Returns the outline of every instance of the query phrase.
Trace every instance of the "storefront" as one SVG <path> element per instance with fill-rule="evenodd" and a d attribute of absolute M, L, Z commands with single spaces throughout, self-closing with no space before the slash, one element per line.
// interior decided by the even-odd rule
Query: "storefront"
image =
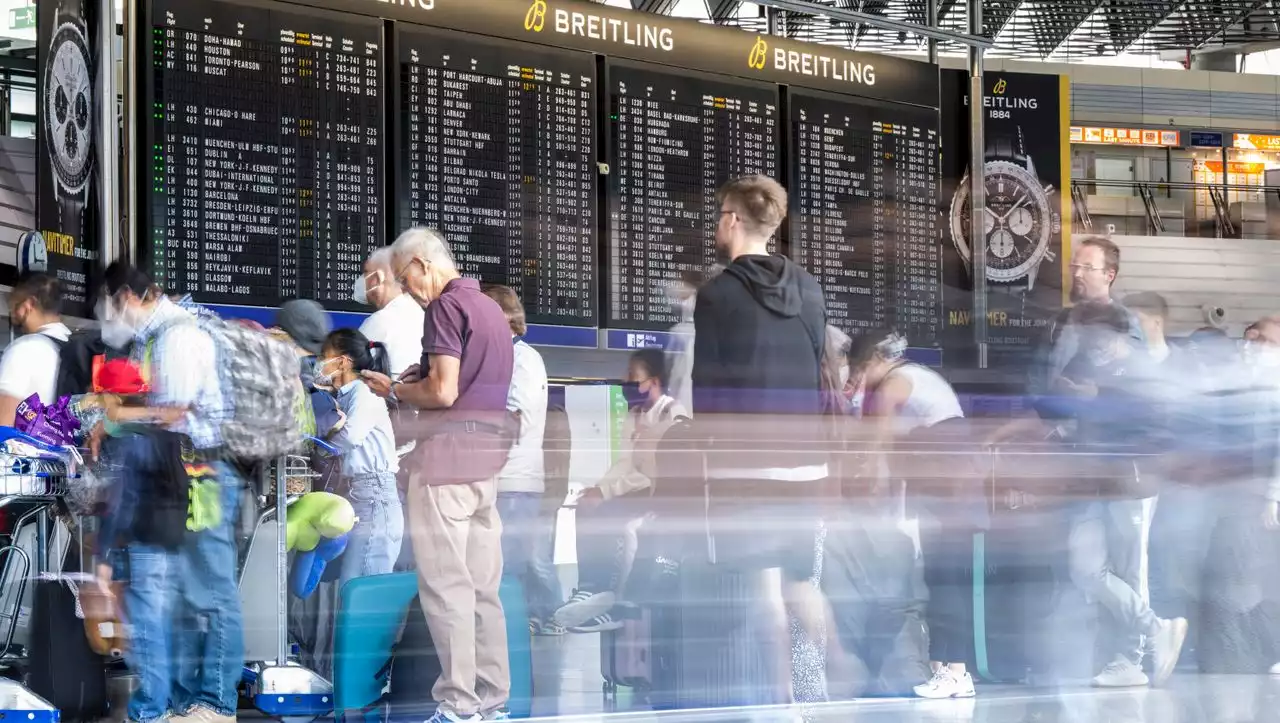
<path fill-rule="evenodd" d="M 1191 182 L 1189 166 L 1185 178 L 1178 178 L 1171 167 L 1171 152 L 1182 145 L 1183 135 L 1180 130 L 1141 128 L 1125 128 L 1081 125 L 1071 127 L 1072 159 L 1072 179 L 1097 181 L 1089 190 L 1089 195 L 1118 196 L 1135 196 L 1135 183 L 1162 183 L 1172 181 Z"/>

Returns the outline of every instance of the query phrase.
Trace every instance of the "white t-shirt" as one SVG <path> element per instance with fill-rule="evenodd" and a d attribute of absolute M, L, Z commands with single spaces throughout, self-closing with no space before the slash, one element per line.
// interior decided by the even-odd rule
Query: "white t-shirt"
<path fill-rule="evenodd" d="M 499 476 L 498 488 L 500 492 L 528 492 L 541 494 L 545 490 L 543 448 L 547 411 L 548 380 L 544 362 L 538 351 L 523 341 L 517 341 L 513 351 L 513 373 L 507 404 L 508 410 L 520 413 L 520 433 L 508 454 L 508 459 Z"/>
<path fill-rule="evenodd" d="M 933 369 L 915 364 L 906 364 L 891 372 L 889 376 L 898 375 L 908 378 L 912 385 L 912 390 L 897 418 L 897 433 L 904 436 L 918 428 L 927 428 L 946 420 L 964 417 L 958 398 L 948 382 Z"/>
<path fill-rule="evenodd" d="M 40 400 L 47 405 L 55 402 L 60 356 L 60 348 L 54 340 L 68 341 L 71 331 L 62 323 L 47 324 L 36 333 L 21 336 L 5 349 L 0 359 L 0 393 L 23 401 L 32 394 L 39 394 Z"/>
<path fill-rule="evenodd" d="M 408 293 L 402 294 L 366 319 L 358 330 L 371 341 L 383 343 L 387 348 L 390 370 L 393 376 L 401 374 L 405 369 L 420 362 L 422 355 L 422 339 L 424 328 L 425 311 Z"/>

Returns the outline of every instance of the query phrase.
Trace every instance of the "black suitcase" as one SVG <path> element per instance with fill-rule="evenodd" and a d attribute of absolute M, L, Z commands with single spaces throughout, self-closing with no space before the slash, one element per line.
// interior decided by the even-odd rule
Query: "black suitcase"
<path fill-rule="evenodd" d="M 416 596 L 410 605 L 403 632 L 399 641 L 394 647 L 386 668 L 378 676 L 388 678 L 389 684 L 383 701 L 390 709 L 391 719 L 395 720 L 412 715 L 425 719 L 436 709 L 436 703 L 431 692 L 442 673 L 442 667 L 420 602 Z"/>
<path fill-rule="evenodd" d="M 86 637 L 84 622 L 76 616 L 76 598 L 70 587 L 60 581 L 39 581 L 35 583 L 28 679 L 28 688 L 61 711 L 62 721 L 98 720 L 108 714 L 106 660 L 92 650 Z"/>

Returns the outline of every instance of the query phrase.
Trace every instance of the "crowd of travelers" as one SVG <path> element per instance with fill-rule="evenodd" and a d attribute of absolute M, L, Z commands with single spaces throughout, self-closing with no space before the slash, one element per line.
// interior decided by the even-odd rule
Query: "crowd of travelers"
<path fill-rule="evenodd" d="M 547 365 L 525 336 L 524 305 L 514 290 L 463 276 L 441 235 L 414 228 L 368 258 L 351 298 L 376 309 L 358 329 L 336 329 L 315 301 L 289 301 L 268 330 L 294 354 L 313 432 L 340 450 L 342 489 L 358 519 L 340 564 L 340 582 L 400 570 L 417 570 L 420 602 L 440 665 L 439 680 L 421 682 L 438 705 L 431 723 L 504 720 L 511 684 L 500 582 L 504 573 L 521 579 L 533 636 L 615 632 L 658 598 L 656 577 L 678 578 L 672 602 L 700 589 L 717 618 L 743 618 L 748 634 L 719 636 L 692 611 L 670 629 L 652 625 L 653 638 L 702 634 L 690 656 L 756 658 L 761 664 L 734 667 L 756 704 L 797 701 L 797 634 L 822 648 L 822 697 L 910 692 L 925 698 L 973 698 L 975 676 L 1016 678 L 1040 665 L 1028 651 L 985 646 L 982 636 L 1021 617 L 1028 647 L 1036 624 L 1063 611 L 1028 613 L 1037 565 L 1062 582 L 1049 597 L 1059 606 L 1074 593 L 1099 614 L 1091 684 L 1105 688 L 1163 684 L 1190 657 L 1203 672 L 1280 673 L 1280 316 L 1260 319 L 1237 342 L 1214 328 L 1170 339 L 1168 304 L 1156 293 L 1114 297 L 1121 251 L 1107 238 L 1084 238 L 1071 255 L 1072 305 L 1054 318 L 1030 370 L 1023 412 L 998 419 L 967 419 L 961 397 L 938 371 L 911 361 L 910 340 L 888 329 L 847 334 L 829 324 L 822 290 L 810 273 L 767 247 L 787 215 L 787 193 L 771 178 L 737 178 L 720 189 L 715 268 L 675 280 L 670 297 L 681 318 L 675 349 L 641 349 L 627 361 L 621 448 L 604 474 L 568 491 L 568 417 L 549 403 Z M 142 271 L 119 261 L 101 272 L 93 328 L 73 332 L 62 322 L 60 283 L 43 273 L 21 278 L 9 296 L 10 319 L 20 334 L 0 359 L 0 424 L 11 424 L 23 399 L 100 390 L 103 368 L 134 370 L 130 385 L 106 396 L 90 443 L 120 462 L 97 539 L 98 576 L 122 580 L 131 638 L 127 661 L 140 680 L 127 711 L 131 721 L 234 721 L 243 656 L 236 526 L 250 470 L 229 456 L 217 341 L 189 298 L 169 297 Z M 154 532 L 164 511 L 140 481 L 171 457 L 170 448 L 201 466 L 219 511 L 175 543 Z M 551 559 L 557 519 L 565 505 L 577 509 L 578 583 L 566 597 Z M 993 450 L 1051 451 L 1029 455 L 991 477 Z M 1004 657 L 1013 676 L 991 676 L 984 661 Z M 990 567 L 976 565 L 975 546 L 985 539 Z M 988 610 L 975 610 L 975 586 L 985 586 Z"/>

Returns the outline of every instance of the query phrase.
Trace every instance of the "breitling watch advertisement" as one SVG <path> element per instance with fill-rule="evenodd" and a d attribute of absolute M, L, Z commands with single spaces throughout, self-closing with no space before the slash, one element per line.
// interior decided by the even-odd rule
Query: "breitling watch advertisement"
<path fill-rule="evenodd" d="M 97 184 L 100 178 L 95 122 L 98 117 L 96 4 L 91 0 L 54 0 L 40 3 L 37 15 L 37 225 L 46 245 L 49 272 L 57 275 L 64 288 L 65 312 L 77 316 L 88 316 L 87 285 L 88 273 L 99 257 Z"/>
<path fill-rule="evenodd" d="M 1064 249 L 1070 249 L 1069 81 L 1065 76 L 1001 72 L 985 74 L 984 170 L 986 202 L 982 223 L 986 244 L 987 329 L 989 361 L 992 367 L 1013 367 L 1026 362 L 1064 301 Z M 943 266 L 945 323 L 944 336 L 949 361 L 969 362 L 974 348 L 971 312 L 974 289 L 969 168 L 970 153 L 968 72 L 945 69 L 942 73 L 942 191 L 944 223 Z"/>

